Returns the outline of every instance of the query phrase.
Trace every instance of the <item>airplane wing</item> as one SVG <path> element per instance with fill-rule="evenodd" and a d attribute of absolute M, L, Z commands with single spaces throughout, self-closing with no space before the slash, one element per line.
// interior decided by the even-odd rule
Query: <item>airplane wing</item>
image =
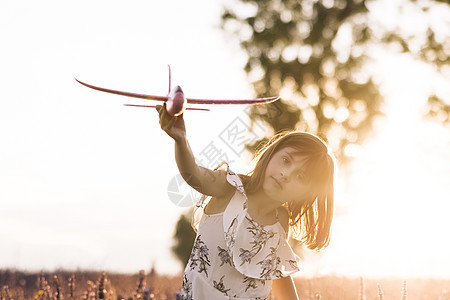
<path fill-rule="evenodd" d="M 76 81 L 85 86 L 96 90 L 109 93 L 126 96 L 131 97 L 140 98 L 150 100 L 167 101 L 169 97 L 163 96 L 158 96 L 142 94 L 126 92 L 99 87 L 85 83 L 75 78 Z"/>
<path fill-rule="evenodd" d="M 187 102 L 191 104 L 261 104 L 274 102 L 280 98 L 281 97 L 277 96 L 275 97 L 260 98 L 252 99 L 203 99 L 187 98 Z"/>
<path fill-rule="evenodd" d="M 274 102 L 281 97 L 277 96 L 273 97 L 250 99 L 206 99 L 186 98 L 187 103 L 194 104 L 261 104 Z M 165 96 L 159 96 L 126 92 L 104 88 L 85 83 L 75 78 L 76 81 L 85 86 L 99 91 L 120 95 L 150 100 L 167 101 L 169 97 Z"/>
<path fill-rule="evenodd" d="M 154 108 L 157 106 L 153 105 L 145 105 L 129 104 L 124 104 L 124 106 L 141 107 Z M 209 109 L 203 108 L 192 108 L 188 107 L 190 108 L 185 108 L 185 110 L 197 110 L 206 111 L 210 111 Z"/>

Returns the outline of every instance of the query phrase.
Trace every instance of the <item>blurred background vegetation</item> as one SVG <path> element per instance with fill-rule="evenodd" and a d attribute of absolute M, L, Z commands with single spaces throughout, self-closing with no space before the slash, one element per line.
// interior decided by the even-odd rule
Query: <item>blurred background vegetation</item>
<path fill-rule="evenodd" d="M 73 299 L 98 300 L 103 299 L 116 300 L 159 300 L 178 299 L 183 275 L 170 276 L 159 274 L 152 269 L 148 272 L 142 270 L 138 273 L 132 274 L 109 273 L 79 270 L 74 272 L 63 271 L 32 273 L 0 269 L 0 283 L 1 287 L 0 298 L 6 300 L 24 300 L 28 299 L 47 300 Z M 343 299 L 347 300 L 366 299 L 416 299 L 449 299 L 448 290 L 449 280 L 425 279 L 410 279 L 406 280 L 387 278 L 380 279 L 348 278 L 332 276 L 310 278 L 293 278 L 295 283 L 300 299 Z M 275 300 L 273 296 L 269 294 L 268 300 Z"/>

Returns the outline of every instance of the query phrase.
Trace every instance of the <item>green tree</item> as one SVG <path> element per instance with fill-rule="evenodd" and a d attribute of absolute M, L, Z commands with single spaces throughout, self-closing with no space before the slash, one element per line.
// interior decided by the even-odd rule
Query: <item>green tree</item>
<path fill-rule="evenodd" d="M 174 244 L 171 248 L 172 252 L 178 259 L 182 265 L 183 269 L 185 268 L 189 259 L 191 251 L 194 241 L 196 234 L 191 225 L 191 218 L 193 210 L 191 209 L 180 216 L 176 224 L 175 232 L 173 237 L 174 239 Z"/>
<path fill-rule="evenodd" d="M 238 37 L 241 46 L 248 56 L 245 68 L 258 96 L 281 95 L 282 100 L 265 106 L 253 106 L 250 110 L 250 121 L 263 120 L 274 133 L 286 129 L 300 129 L 316 133 L 326 138 L 342 163 L 348 158 L 352 145 L 360 144 L 371 130 L 375 118 L 382 113 L 382 97 L 368 63 L 373 61 L 373 50 L 383 45 L 384 51 L 407 53 L 434 66 L 438 73 L 449 65 L 450 46 L 448 22 L 431 22 L 431 14 L 439 10 L 447 10 L 445 16 L 450 19 L 449 1 L 405 1 L 399 5 L 385 1 L 379 1 L 395 9 L 399 22 L 392 24 L 384 24 L 371 9 L 377 1 L 355 0 L 241 0 L 233 2 L 233 8 L 227 8 L 222 16 L 222 26 L 224 30 Z M 412 10 L 426 20 L 420 30 L 412 33 L 401 24 Z M 430 95 L 430 115 L 449 111 L 443 100 L 435 95 Z M 262 141 L 248 147 L 251 151 Z"/>

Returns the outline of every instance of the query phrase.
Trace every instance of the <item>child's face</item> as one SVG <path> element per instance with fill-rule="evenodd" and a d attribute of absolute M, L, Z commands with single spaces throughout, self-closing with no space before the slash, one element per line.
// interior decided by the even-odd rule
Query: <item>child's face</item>
<path fill-rule="evenodd" d="M 264 177 L 263 188 L 264 192 L 271 198 L 281 204 L 286 202 L 295 201 L 302 201 L 299 199 L 306 199 L 306 197 L 310 192 L 309 186 L 306 182 L 306 175 L 303 171 L 303 166 L 305 157 L 300 156 L 293 147 L 285 147 L 274 154 L 268 164 L 266 170 Z"/>

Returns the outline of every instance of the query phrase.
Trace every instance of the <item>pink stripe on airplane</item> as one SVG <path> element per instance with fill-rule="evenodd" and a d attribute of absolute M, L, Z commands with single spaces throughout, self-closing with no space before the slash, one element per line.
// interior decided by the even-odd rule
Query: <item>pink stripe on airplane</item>
<path fill-rule="evenodd" d="M 146 107 L 149 108 L 147 107 L 153 108 L 157 106 L 153 105 L 144 105 L 128 104 L 124 104 L 124 106 L 142 107 Z M 203 108 L 185 108 L 185 110 L 195 110 L 206 111 L 210 111 L 209 109 Z"/>
<path fill-rule="evenodd" d="M 274 97 L 261 98 L 251 99 L 201 99 L 187 98 L 187 102 L 191 104 L 257 104 L 270 103 L 275 101 L 279 99 L 281 97 L 278 96 Z"/>
<path fill-rule="evenodd" d="M 76 81 L 85 86 L 99 91 L 115 94 L 125 96 L 139 98 L 150 100 L 167 101 L 169 97 L 163 96 L 158 96 L 142 94 L 126 92 L 99 87 L 85 83 L 75 78 Z"/>

